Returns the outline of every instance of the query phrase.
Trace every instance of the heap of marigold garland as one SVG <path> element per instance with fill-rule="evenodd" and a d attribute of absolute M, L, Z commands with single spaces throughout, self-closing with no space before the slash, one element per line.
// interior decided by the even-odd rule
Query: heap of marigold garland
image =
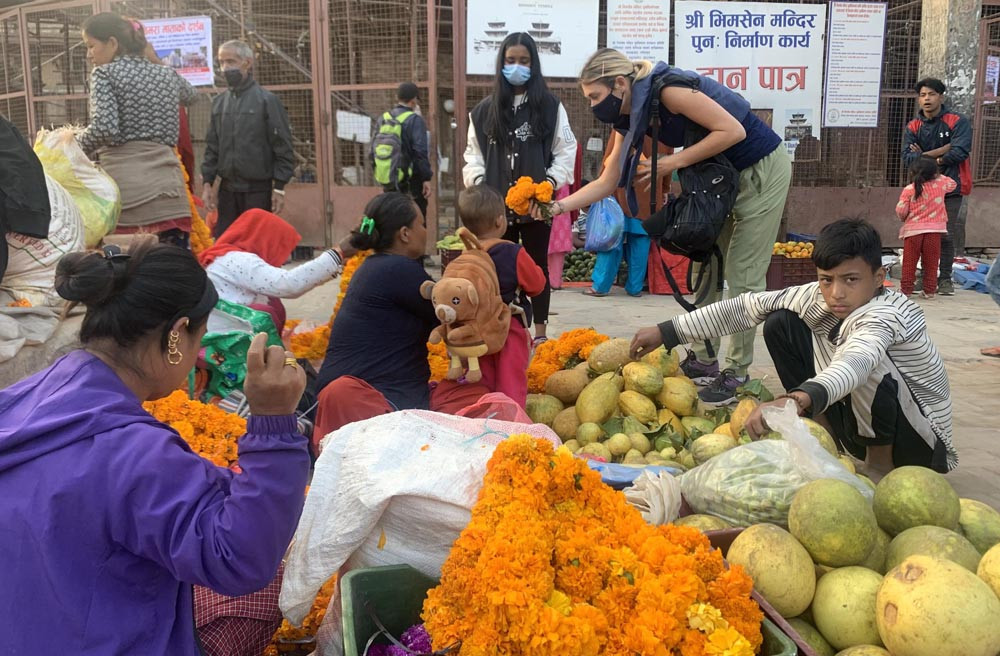
<path fill-rule="evenodd" d="M 551 443 L 520 434 L 502 443 L 493 455 L 469 524 L 459 537 L 443 567 L 440 585 L 430 590 L 422 610 L 435 650 L 462 644 L 457 656 L 573 654 L 579 656 L 753 656 L 762 642 L 760 626 L 764 614 L 750 597 L 753 582 L 738 565 L 726 569 L 721 555 L 698 530 L 688 527 L 648 525 L 620 494 L 602 483 L 599 475 L 564 449 L 554 452 Z"/>
<path fill-rule="evenodd" d="M 542 393 L 547 379 L 557 371 L 575 366 L 587 359 L 595 346 L 609 339 L 606 335 L 601 334 L 592 329 L 575 329 L 562 334 L 558 339 L 551 339 L 538 346 L 528 369 L 528 388 L 531 393 Z"/>
<path fill-rule="evenodd" d="M 547 205 L 552 202 L 553 192 L 553 186 L 548 180 L 536 184 L 529 176 L 522 176 L 508 190 L 505 201 L 507 206 L 518 215 L 525 216 L 529 214 L 531 202 L 534 201 L 539 204 L 546 218 L 550 218 L 547 214 Z"/>
<path fill-rule="evenodd" d="M 430 368 L 430 382 L 439 382 L 444 380 L 450 367 L 450 356 L 448 355 L 446 345 L 442 342 L 435 344 L 427 343 L 428 353 L 428 361 Z"/>
<path fill-rule="evenodd" d="M 219 466 L 227 467 L 237 462 L 237 441 L 246 431 L 246 421 L 237 415 L 225 412 L 217 407 L 189 399 L 185 391 L 177 390 L 165 398 L 143 404 L 144 409 L 155 418 L 175 429 L 195 452 Z"/>

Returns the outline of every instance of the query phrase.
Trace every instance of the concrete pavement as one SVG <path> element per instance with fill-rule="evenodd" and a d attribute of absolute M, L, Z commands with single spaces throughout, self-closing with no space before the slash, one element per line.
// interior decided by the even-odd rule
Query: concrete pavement
<path fill-rule="evenodd" d="M 961 496 L 978 499 L 1000 510 L 1000 384 L 1000 359 L 982 357 L 979 352 L 981 347 L 1000 345 L 1000 309 L 988 295 L 959 290 L 954 296 L 919 302 L 925 312 L 930 332 L 944 359 L 951 383 L 954 409 L 954 442 L 960 457 L 959 468 L 947 476 Z M 592 327 L 613 337 L 631 337 L 637 329 L 663 321 L 679 313 L 681 309 L 671 297 L 646 295 L 637 299 L 628 296 L 617 286 L 609 297 L 597 298 L 583 296 L 577 288 L 567 288 L 553 293 L 549 335 L 557 335 L 565 330 L 581 327 Z M 323 322 L 329 319 L 340 281 L 335 280 L 295 300 L 285 302 L 289 317 Z M 769 387 L 778 394 L 782 390 L 762 339 L 758 337 L 755 347 L 755 362 L 751 369 L 752 377 L 765 377 Z M 430 273 L 437 278 L 441 270 L 431 267 Z"/>

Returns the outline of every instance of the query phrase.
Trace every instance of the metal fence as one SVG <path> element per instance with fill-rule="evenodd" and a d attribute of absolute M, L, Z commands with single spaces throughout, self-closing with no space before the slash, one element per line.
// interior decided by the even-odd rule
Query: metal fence
<path fill-rule="evenodd" d="M 446 211 L 461 183 L 460 172 L 466 139 L 467 111 L 490 92 L 490 77 L 465 75 L 465 4 L 448 0 L 412 0 L 326 0 L 326 5 L 309 0 L 71 0 L 44 4 L 34 3 L 0 13 L 0 51 L 4 64 L 0 79 L 0 110 L 29 135 L 41 127 L 87 121 L 87 69 L 79 26 L 93 12 L 110 9 L 140 19 L 190 15 L 212 16 L 214 47 L 231 38 L 246 39 L 257 52 L 256 75 L 259 82 L 277 94 L 288 109 L 298 163 L 296 181 L 317 187 L 306 206 L 320 225 L 339 222 L 337 198 L 352 198 L 339 206 L 353 209 L 373 183 L 366 160 L 368 132 L 375 117 L 394 105 L 396 84 L 410 79 L 422 87 L 421 102 L 432 136 L 432 146 L 441 164 L 439 183 L 442 211 Z M 801 187 L 900 186 L 904 179 L 899 156 L 904 125 L 915 109 L 911 86 L 917 76 L 921 22 L 921 0 L 890 0 L 884 54 L 879 127 L 868 129 L 821 129 L 818 153 L 795 159 L 793 185 Z M 590 138 L 607 139 L 607 129 L 596 122 L 574 79 L 548 79 L 549 85 L 562 100 L 582 148 Z M 1000 145 L 996 104 L 984 106 L 980 136 L 977 178 L 997 180 Z M 197 152 L 207 128 L 210 106 L 208 98 L 190 110 L 191 126 Z M 584 177 L 594 177 L 600 164 L 602 151 L 585 151 Z M 603 45 L 607 0 L 601 0 L 599 45 Z M 340 228 L 319 233 L 312 241 L 330 241 Z M 1000 27 L 994 24 L 987 35 L 996 46 Z M 202 88 L 201 93 L 211 98 L 220 89 Z"/>

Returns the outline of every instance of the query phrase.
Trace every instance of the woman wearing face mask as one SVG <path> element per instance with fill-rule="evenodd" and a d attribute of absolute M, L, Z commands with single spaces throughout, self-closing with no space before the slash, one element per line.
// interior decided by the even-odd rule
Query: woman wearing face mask
<path fill-rule="evenodd" d="M 780 137 L 751 111 L 750 106 L 743 98 L 711 78 L 676 70 L 698 84 L 699 92 L 689 86 L 664 86 L 659 99 L 661 154 L 666 148 L 683 146 L 685 130 L 689 122 L 704 128 L 707 134 L 697 143 L 676 153 L 659 155 L 657 170 L 657 187 L 677 170 L 721 153 L 740 171 L 739 191 L 731 220 L 727 222 L 718 244 L 723 251 L 730 298 L 747 291 L 764 291 L 773 244 L 778 232 L 791 177 L 791 162 Z M 641 189 L 651 188 L 650 163 L 637 148 L 652 131 L 650 124 L 650 94 L 654 81 L 672 69 L 667 64 L 628 60 L 620 51 L 604 48 L 593 55 L 584 67 L 579 82 L 597 120 L 614 125 L 614 144 L 601 177 L 568 197 L 553 204 L 553 213 L 585 207 L 624 186 L 631 206 L 635 201 L 634 185 Z M 748 368 L 752 361 L 755 330 L 731 335 L 726 355 L 726 369 L 720 374 L 718 362 L 708 356 L 703 346 L 694 346 L 682 368 L 688 377 L 713 382 L 701 395 L 705 402 L 722 403 L 734 396 L 736 388 L 746 380 Z M 719 291 L 708 295 L 708 304 L 718 300 Z M 713 345 L 718 353 L 718 340 Z"/>
<path fill-rule="evenodd" d="M 531 36 L 525 33 L 513 33 L 504 40 L 498 52 L 494 92 L 471 111 L 463 177 L 466 188 L 483 182 L 504 195 L 520 176 L 528 176 L 536 183 L 549 180 L 555 190 L 572 183 L 577 145 L 564 106 L 548 89 L 543 77 L 537 47 Z M 523 246 L 548 279 L 548 247 L 551 227 L 547 222 L 513 214 L 508 208 L 508 230 L 504 238 Z M 534 299 L 536 345 L 545 340 L 551 290 L 548 282 L 542 293 Z"/>
<path fill-rule="evenodd" d="M 88 59 L 94 67 L 91 74 L 90 114 L 91 122 L 77 138 L 81 148 L 117 182 L 121 196 L 122 208 L 117 233 L 158 233 L 161 240 L 186 245 L 191 226 L 190 208 L 183 172 L 174 149 L 178 143 L 180 127 L 178 106 L 191 104 L 196 98 L 195 90 L 172 69 L 150 61 L 146 53 L 148 45 L 141 24 L 109 12 L 94 15 L 85 21 L 82 29 Z"/>

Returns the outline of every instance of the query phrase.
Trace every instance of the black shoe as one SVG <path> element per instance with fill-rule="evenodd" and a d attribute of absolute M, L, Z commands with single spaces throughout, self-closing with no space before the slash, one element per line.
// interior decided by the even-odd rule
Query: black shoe
<path fill-rule="evenodd" d="M 699 395 L 700 399 L 707 405 L 717 406 L 726 405 L 736 402 L 736 391 L 749 380 L 749 376 L 740 377 L 736 375 L 734 369 L 725 369 L 707 388 L 700 390 Z"/>
<path fill-rule="evenodd" d="M 938 288 L 937 293 L 942 296 L 953 296 L 955 292 L 953 281 L 949 278 L 941 279 L 938 282 Z"/>

